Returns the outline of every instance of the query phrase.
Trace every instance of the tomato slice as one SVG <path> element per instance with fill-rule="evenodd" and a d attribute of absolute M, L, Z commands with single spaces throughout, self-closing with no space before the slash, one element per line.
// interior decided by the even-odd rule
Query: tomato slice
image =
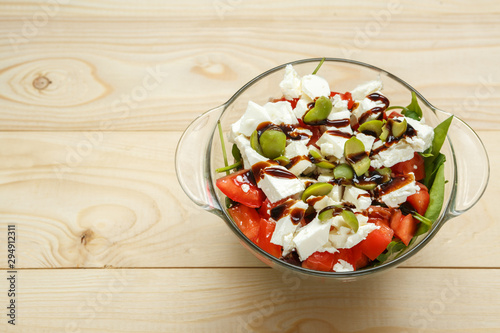
<path fill-rule="evenodd" d="M 392 172 L 398 175 L 406 175 L 413 172 L 417 181 L 425 178 L 425 174 L 424 161 L 423 157 L 419 153 L 415 153 L 413 158 L 407 161 L 401 162 L 391 167 Z"/>
<path fill-rule="evenodd" d="M 371 218 L 378 218 L 384 220 L 388 221 L 387 222 L 386 224 L 388 224 L 393 212 L 393 209 L 379 206 L 370 206 L 367 211 L 368 211 L 368 217 Z"/>
<path fill-rule="evenodd" d="M 411 214 L 404 216 L 398 209 L 392 217 L 390 226 L 394 231 L 395 235 L 402 240 L 407 247 L 408 245 L 415 234 L 417 227 L 418 221 L 413 218 Z"/>
<path fill-rule="evenodd" d="M 257 239 L 256 244 L 263 250 L 277 258 L 280 258 L 282 254 L 282 247 L 278 245 L 271 243 L 272 235 L 275 229 L 276 225 L 275 223 L 269 220 L 260 217 L 260 225 Z"/>
<path fill-rule="evenodd" d="M 329 252 L 315 252 L 302 262 L 302 267 L 307 268 L 312 270 L 327 271 L 332 271 L 335 259 L 335 255 Z"/>
<path fill-rule="evenodd" d="M 335 260 L 334 261 L 334 265 L 340 261 L 338 260 L 343 260 L 347 262 L 353 266 L 354 270 L 356 269 L 358 261 L 362 258 L 363 254 L 360 246 L 359 244 L 349 249 L 338 249 L 339 252 L 334 253 Z"/>
<path fill-rule="evenodd" d="M 278 99 L 273 99 L 272 102 L 275 103 L 281 101 L 286 101 L 290 103 L 293 110 L 296 106 L 299 99 L 300 98 L 294 98 L 290 100 L 286 99 L 283 95 L 283 97 Z"/>
<path fill-rule="evenodd" d="M 351 110 L 354 104 L 354 101 L 350 92 L 347 92 L 343 94 L 341 93 L 331 91 L 330 96 L 332 98 L 336 95 L 340 95 L 341 99 L 347 101 L 348 103 L 347 107 L 348 107 L 349 110 Z"/>
<path fill-rule="evenodd" d="M 392 240 L 394 233 L 392 229 L 383 223 L 375 220 L 375 224 L 377 224 L 380 228 L 372 231 L 368 235 L 360 244 L 361 251 L 372 260 L 374 260 L 386 249 L 388 245 Z M 369 219 L 368 223 L 371 223 L 372 219 Z"/>
<path fill-rule="evenodd" d="M 249 207 L 256 208 L 260 207 L 266 198 L 264 193 L 257 186 L 250 170 L 242 170 L 220 178 L 216 180 L 216 186 L 228 197 L 233 200 Z"/>
<path fill-rule="evenodd" d="M 407 202 L 421 215 L 424 215 L 428 207 L 430 199 L 429 193 L 427 187 L 422 184 L 417 182 L 417 184 L 420 188 L 420 191 L 419 191 L 412 195 L 407 198 Z"/>
<path fill-rule="evenodd" d="M 260 226 L 260 217 L 257 211 L 253 208 L 241 204 L 237 204 L 227 210 L 231 216 L 236 224 L 243 234 L 253 242 L 257 240 L 258 235 Z"/>
<path fill-rule="evenodd" d="M 361 255 L 357 262 L 355 267 L 357 271 L 358 270 L 368 265 L 372 261 L 363 253 L 361 253 Z"/>
<path fill-rule="evenodd" d="M 387 118 L 394 118 L 399 117 L 397 118 L 402 117 L 403 117 L 400 113 L 396 111 L 392 111 L 388 116 Z"/>

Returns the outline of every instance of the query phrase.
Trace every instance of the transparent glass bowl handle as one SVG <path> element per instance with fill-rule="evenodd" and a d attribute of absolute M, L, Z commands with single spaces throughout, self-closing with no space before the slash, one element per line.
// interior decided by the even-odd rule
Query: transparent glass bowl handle
<path fill-rule="evenodd" d="M 220 205 L 217 200 L 213 195 L 214 192 L 212 186 L 209 165 L 211 139 L 219 118 L 225 107 L 225 104 L 208 111 L 199 116 L 190 124 L 181 137 L 177 146 L 175 162 L 176 172 L 180 185 L 191 200 L 201 207 L 218 215 L 222 214 Z"/>
<path fill-rule="evenodd" d="M 490 170 L 488 156 L 484 145 L 479 137 L 472 128 L 455 115 L 448 132 L 448 137 L 452 144 L 452 148 L 455 156 L 454 161 L 456 173 L 453 186 L 454 190 L 447 213 L 447 219 L 453 218 L 463 213 L 474 206 L 476 202 L 480 199 L 486 189 L 488 182 Z M 452 115 L 444 111 L 436 110 L 437 113 L 447 117 Z"/>

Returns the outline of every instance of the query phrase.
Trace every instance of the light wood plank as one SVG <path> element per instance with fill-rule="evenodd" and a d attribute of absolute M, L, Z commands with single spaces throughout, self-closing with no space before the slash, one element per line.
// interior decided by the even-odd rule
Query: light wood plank
<path fill-rule="evenodd" d="M 399 76 L 412 84 L 437 107 L 456 113 L 477 129 L 500 130 L 500 117 L 495 107 L 500 103 L 500 68 L 496 65 L 500 52 L 500 16 L 492 10 L 488 15 L 417 16 L 405 11 L 391 16 L 381 24 L 370 15 L 358 15 L 358 6 L 350 7 L 350 15 L 315 20 L 312 28 L 310 19 L 296 20 L 293 15 L 280 15 L 277 19 L 244 20 L 229 16 L 221 21 L 216 17 L 201 19 L 183 15 L 175 19 L 113 19 L 96 17 L 70 18 L 55 16 L 33 36 L 23 37 L 23 21 L 16 17 L 4 16 L 0 18 L 0 49 L 0 130 L 177 130 L 184 127 L 200 113 L 223 103 L 241 86 L 260 73 L 279 64 L 303 58 L 326 56 L 356 59 L 379 66 Z M 43 89 L 34 88 L 33 81 L 41 76 L 53 82 Z M 367 35 L 371 26 L 376 31 Z"/>
<path fill-rule="evenodd" d="M 180 132 L 5 132 L 0 134 L 0 236 L 5 239 L 7 224 L 16 224 L 18 231 L 18 249 L 19 267 L 32 268 L 67 267 L 249 267 L 264 266 L 243 248 L 222 220 L 194 205 L 181 190 L 174 172 L 174 151 Z M 447 223 L 426 248 L 407 262 L 406 266 L 460 267 L 498 267 L 500 225 L 494 221 L 500 186 L 498 177 L 492 176 L 485 196 L 476 207 L 466 214 Z M 480 132 L 490 154 L 492 171 L 498 169 L 500 152 L 497 142 L 499 136 L 494 132 Z M 0 261 L 1 267 L 6 267 L 5 261 Z M 6 248 L 1 248 L 0 253 L 5 253 Z"/>
<path fill-rule="evenodd" d="M 500 306 L 497 300 L 500 295 L 500 270 L 395 269 L 383 274 L 348 283 L 330 283 L 315 279 L 302 280 L 296 276 L 270 269 L 208 269 L 186 270 L 181 269 L 147 270 L 24 270 L 17 273 L 17 326 L 12 327 L 2 320 L 0 326 L 4 332 L 121 332 L 302 332 L 415 333 L 419 332 L 492 333 L 500 330 Z M 8 301 L 5 293 L 1 293 L 0 299 L 3 305 Z"/>

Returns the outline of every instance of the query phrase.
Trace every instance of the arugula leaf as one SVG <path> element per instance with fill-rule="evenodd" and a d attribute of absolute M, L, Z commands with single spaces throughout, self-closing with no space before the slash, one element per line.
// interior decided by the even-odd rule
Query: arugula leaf
<path fill-rule="evenodd" d="M 444 175 L 444 164 L 441 164 L 436 173 L 434 181 L 429 193 L 430 198 L 428 207 L 426 212 L 424 216 L 430 220 L 435 221 L 439 216 L 443 205 L 444 199 L 445 185 L 446 181 Z"/>
<path fill-rule="evenodd" d="M 438 125 L 434 128 L 434 137 L 432 143 L 432 148 L 431 153 L 433 154 L 434 158 L 430 158 L 425 162 L 429 163 L 433 162 L 435 157 L 437 157 L 446 138 L 447 133 L 453 119 L 453 116 L 451 116 L 445 120 Z"/>
<path fill-rule="evenodd" d="M 216 172 L 219 173 L 224 172 L 228 172 L 233 169 L 235 169 L 241 166 L 242 164 L 242 160 L 239 160 L 239 161 L 231 165 L 216 169 Z"/>
<path fill-rule="evenodd" d="M 221 124 L 220 120 L 218 120 L 217 125 L 219 133 L 220 143 L 221 141 L 221 146 L 223 154 L 224 163 L 225 167 L 228 167 L 228 163 L 227 154 L 226 154 L 224 138 Z M 228 171 L 227 169 L 226 174 L 229 175 L 229 170 Z"/>
<path fill-rule="evenodd" d="M 233 144 L 232 149 L 232 154 L 235 161 L 236 162 L 238 162 L 242 160 L 241 153 L 239 149 L 236 144 Z"/>
<path fill-rule="evenodd" d="M 388 244 L 387 248 L 387 252 L 385 252 L 381 254 L 377 257 L 377 260 L 381 263 L 385 262 L 390 256 L 406 248 L 406 246 L 403 242 L 399 241 L 392 241 Z"/>
<path fill-rule="evenodd" d="M 418 102 L 417 98 L 416 93 L 412 91 L 412 98 L 411 102 L 402 113 L 407 117 L 420 121 L 423 115 L 422 110 L 419 105 Z"/>
<path fill-rule="evenodd" d="M 432 164 L 428 171 L 427 169 L 426 172 L 426 176 L 423 182 L 423 184 L 429 188 L 431 188 L 433 184 L 435 176 L 440 166 L 443 165 L 446 160 L 446 156 L 444 154 L 440 153 L 439 153 Z M 424 168 L 425 166 L 425 159 L 424 161 Z"/>

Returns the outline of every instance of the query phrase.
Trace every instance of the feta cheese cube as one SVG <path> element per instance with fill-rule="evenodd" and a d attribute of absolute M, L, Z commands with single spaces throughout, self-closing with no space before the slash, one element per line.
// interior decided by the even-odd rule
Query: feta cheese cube
<path fill-rule="evenodd" d="M 345 272 L 354 271 L 354 267 L 351 264 L 344 260 L 340 259 L 339 260 L 333 267 L 333 271 L 336 272 Z"/>
<path fill-rule="evenodd" d="M 289 215 L 284 216 L 277 221 L 276 226 L 271 238 L 271 243 L 282 246 L 284 246 L 286 242 L 290 242 L 293 237 L 293 234 L 298 228 L 298 224 L 294 224 L 291 218 L 290 213 Z M 290 207 L 290 211 L 296 208 L 307 210 L 308 205 L 302 201 L 297 201 L 292 205 Z M 288 235 L 292 235 L 291 239 L 285 239 L 285 237 L 291 237 Z M 288 244 L 289 246 L 292 244 Z"/>
<path fill-rule="evenodd" d="M 284 124 L 298 124 L 298 121 L 293 111 L 289 102 L 285 101 L 280 101 L 278 102 L 270 102 L 266 103 L 263 107 L 267 113 L 272 122 L 277 125 Z"/>
<path fill-rule="evenodd" d="M 353 133 L 350 123 L 351 112 L 349 111 L 340 111 L 342 112 L 337 112 L 335 113 L 331 112 L 328 117 L 328 120 L 332 121 L 339 120 L 344 120 L 346 124 L 342 127 L 340 123 L 338 126 L 327 126 L 327 129 L 338 130 L 342 132 L 347 133 L 352 135 Z"/>
<path fill-rule="evenodd" d="M 314 202 L 314 203 L 313 206 L 315 210 L 319 212 L 320 211 L 325 208 L 329 206 L 335 205 L 335 203 L 329 196 L 325 195 L 319 201 L 318 199 L 315 203 L 314 201 L 316 197 L 317 196 L 312 196 L 307 199 L 307 203 Z"/>
<path fill-rule="evenodd" d="M 420 190 L 420 188 L 415 181 L 414 174 L 410 173 L 408 178 L 404 185 L 404 186 L 398 188 L 392 191 L 381 196 L 380 200 L 390 207 L 397 207 L 406 201 L 408 196 L 410 196 L 414 194 Z"/>
<path fill-rule="evenodd" d="M 313 100 L 318 97 L 325 96 L 329 97 L 330 93 L 329 83 L 323 78 L 317 75 L 311 75 L 307 75 L 302 78 L 301 82 L 302 90 L 303 94 L 307 95 L 311 100 Z"/>
<path fill-rule="evenodd" d="M 285 147 L 285 151 L 284 156 L 290 159 L 291 159 L 298 156 L 308 156 L 309 152 L 309 148 L 303 142 L 299 141 L 293 141 Z"/>
<path fill-rule="evenodd" d="M 394 143 L 388 148 L 383 150 L 376 154 L 371 156 L 371 166 L 376 169 L 384 167 L 390 167 L 398 163 L 412 159 L 414 156 L 414 151 L 412 147 L 404 140 L 397 141 L 399 142 Z M 376 149 L 375 144 L 378 148 L 381 145 L 375 142 L 373 149 Z"/>
<path fill-rule="evenodd" d="M 354 247 L 367 237 L 368 234 L 374 230 L 380 228 L 373 223 L 367 223 L 368 219 L 366 216 L 360 214 L 356 214 L 358 221 L 359 226 L 357 232 L 354 232 L 347 224 L 340 215 L 334 217 L 332 221 L 332 226 L 335 227 L 330 233 L 329 237 L 329 241 L 336 249 L 344 248 L 348 249 Z"/>
<path fill-rule="evenodd" d="M 296 118 L 301 119 L 307 111 L 308 109 L 308 104 L 311 102 L 301 98 L 297 103 L 295 108 L 293 110 L 296 117 Z"/>
<path fill-rule="evenodd" d="M 248 137 L 255 131 L 259 124 L 266 122 L 271 122 L 271 119 L 265 109 L 261 106 L 251 101 L 249 101 L 247 108 L 240 120 L 233 124 L 231 127 L 232 134 L 230 135 L 235 139 L 239 134 L 243 134 Z"/>
<path fill-rule="evenodd" d="M 282 169 L 282 171 L 289 172 L 286 168 L 276 165 L 264 169 L 263 178 L 259 180 L 257 184 L 262 190 L 266 195 L 270 202 L 273 203 L 301 192 L 305 189 L 303 182 L 298 179 L 297 177 L 291 178 L 276 177 L 266 173 L 265 170 L 269 168 Z"/>
<path fill-rule="evenodd" d="M 330 174 L 322 174 L 320 175 L 319 175 L 317 180 L 319 181 L 317 182 L 328 182 L 333 180 L 334 178 L 334 176 Z"/>
<path fill-rule="evenodd" d="M 336 133 L 332 131 L 327 131 L 318 139 L 317 144 L 321 149 L 322 156 L 333 156 L 339 159 L 343 156 L 345 143 L 349 139 L 340 135 L 336 135 Z"/>
<path fill-rule="evenodd" d="M 296 176 L 298 176 L 302 174 L 305 171 L 312 166 L 313 166 L 312 162 L 305 158 L 301 158 L 300 160 L 294 162 L 290 168 L 289 166 L 289 171 Z"/>
<path fill-rule="evenodd" d="M 345 187 L 343 200 L 354 205 L 355 205 L 356 209 L 361 210 L 365 210 L 371 205 L 372 201 L 371 197 L 369 192 L 355 187 L 351 185 Z"/>
<path fill-rule="evenodd" d="M 315 219 L 305 226 L 300 229 L 294 238 L 295 247 L 299 256 L 302 261 L 308 258 L 312 254 L 317 251 L 321 249 L 328 241 L 330 226 L 331 225 L 328 221 L 324 222 L 320 221 L 317 217 Z"/>
<path fill-rule="evenodd" d="M 382 107 L 384 107 L 385 104 L 380 101 L 373 101 L 369 98 L 365 98 L 359 102 L 358 106 L 354 109 L 352 113 L 358 120 L 364 116 L 366 112 L 367 112 L 375 108 Z M 365 122 L 376 119 L 380 116 L 380 113 L 373 113 L 366 118 Z"/>
<path fill-rule="evenodd" d="M 302 94 L 301 85 L 301 80 L 297 73 L 292 65 L 287 65 L 285 69 L 285 74 L 283 79 L 279 85 L 283 94 L 286 99 L 290 99 L 297 98 Z"/>
<path fill-rule="evenodd" d="M 255 164 L 263 161 L 267 161 L 268 159 L 258 153 L 251 147 L 250 142 L 243 134 L 237 136 L 234 141 L 240 151 L 243 160 L 244 168 L 251 168 Z"/>
<path fill-rule="evenodd" d="M 434 131 L 432 127 L 426 125 L 421 122 L 414 119 L 405 117 L 407 123 L 413 127 L 416 131 L 418 135 L 411 137 L 405 137 L 405 141 L 417 152 L 423 152 L 428 149 L 431 145 L 434 137 Z M 401 120 L 404 118 L 397 118 Z"/>
<path fill-rule="evenodd" d="M 348 108 L 348 101 L 346 100 L 342 100 L 340 94 L 338 94 L 333 97 L 332 102 L 333 107 L 331 113 L 336 113 L 345 111 L 349 111 L 350 112 Z"/>
<path fill-rule="evenodd" d="M 341 204 L 343 193 L 343 189 L 344 187 L 340 185 L 334 185 L 333 188 L 328 195 L 332 200 L 334 205 L 336 205 Z"/>
<path fill-rule="evenodd" d="M 356 136 L 363 144 L 366 152 L 370 153 L 372 147 L 375 141 L 375 137 L 374 137 L 370 135 L 366 135 L 363 133 L 357 133 Z"/>
<path fill-rule="evenodd" d="M 369 81 L 358 86 L 351 91 L 352 98 L 356 101 L 364 98 L 372 93 L 382 90 L 383 86 L 382 82 L 379 78 L 378 80 Z"/>

